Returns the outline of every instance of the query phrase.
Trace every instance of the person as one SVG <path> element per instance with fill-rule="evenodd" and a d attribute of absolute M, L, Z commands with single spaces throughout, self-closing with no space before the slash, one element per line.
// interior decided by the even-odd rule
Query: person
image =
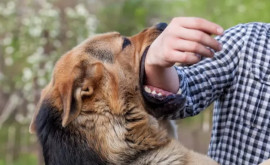
<path fill-rule="evenodd" d="M 224 31 L 221 26 L 201 18 L 178 17 L 173 19 L 161 34 L 150 46 L 147 53 L 145 63 L 146 85 L 153 86 L 174 93 L 181 91 L 181 95 L 186 98 L 184 111 L 185 117 L 196 115 L 214 102 L 212 134 L 208 152 L 209 156 L 218 162 L 223 165 L 253 165 L 258 164 L 270 157 L 270 24 L 264 23 L 252 23 L 240 24 Z M 180 63 L 185 65 L 178 67 L 174 66 L 175 63 Z M 214 39 L 210 34 L 219 35 Z M 179 118 L 181 113 L 177 113 L 175 118 Z"/>

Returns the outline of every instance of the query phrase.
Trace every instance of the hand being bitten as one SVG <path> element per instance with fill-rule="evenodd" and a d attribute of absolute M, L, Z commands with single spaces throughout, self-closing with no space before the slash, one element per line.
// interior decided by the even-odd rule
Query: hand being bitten
<path fill-rule="evenodd" d="M 215 39 L 211 37 L 212 34 L 217 35 L 221 35 L 223 32 L 223 28 L 217 24 L 213 23 L 201 18 L 185 17 L 178 17 L 173 19 L 165 29 L 159 36 L 151 45 L 149 49 L 147 54 L 145 63 L 146 83 L 148 85 L 154 86 L 170 92 L 176 93 L 179 87 L 179 83 L 178 76 L 174 67 L 172 66 L 176 63 L 189 64 L 194 64 L 200 61 L 200 56 L 209 57 L 213 57 L 214 53 L 208 48 L 210 48 L 216 51 L 220 51 L 222 49 L 222 45 L 218 43 Z"/>

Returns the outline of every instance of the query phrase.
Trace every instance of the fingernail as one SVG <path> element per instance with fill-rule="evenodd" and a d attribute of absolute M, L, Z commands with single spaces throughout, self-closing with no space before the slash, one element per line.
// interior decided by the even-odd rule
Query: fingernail
<path fill-rule="evenodd" d="M 202 55 L 196 54 L 195 55 L 200 61 L 202 57 L 200 56 Z"/>
<path fill-rule="evenodd" d="M 221 34 L 224 32 L 223 28 L 219 27 L 218 29 L 217 27 L 217 31 L 220 35 Z"/>
<path fill-rule="evenodd" d="M 211 53 L 211 57 L 214 57 L 215 54 L 212 50 Z"/>
<path fill-rule="evenodd" d="M 219 50 L 222 50 L 223 46 L 220 42 L 219 45 Z"/>

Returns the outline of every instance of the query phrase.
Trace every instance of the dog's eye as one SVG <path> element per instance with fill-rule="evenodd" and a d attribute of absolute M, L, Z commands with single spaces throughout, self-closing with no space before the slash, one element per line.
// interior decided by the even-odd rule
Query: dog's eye
<path fill-rule="evenodd" d="M 130 40 L 126 38 L 123 38 L 122 50 L 127 46 L 131 44 Z"/>

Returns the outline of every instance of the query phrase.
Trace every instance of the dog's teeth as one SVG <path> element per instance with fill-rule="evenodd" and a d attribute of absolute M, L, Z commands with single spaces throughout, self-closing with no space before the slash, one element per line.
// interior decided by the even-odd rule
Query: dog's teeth
<path fill-rule="evenodd" d="M 151 92 L 150 88 L 149 88 L 145 86 L 144 89 L 147 93 L 151 93 Z"/>
<path fill-rule="evenodd" d="M 178 94 L 182 94 L 182 90 L 180 88 L 177 93 Z"/>
<path fill-rule="evenodd" d="M 157 94 L 155 90 L 154 91 L 153 89 L 152 94 Z"/>
<path fill-rule="evenodd" d="M 162 94 L 160 93 L 158 93 L 158 96 L 162 96 Z"/>

